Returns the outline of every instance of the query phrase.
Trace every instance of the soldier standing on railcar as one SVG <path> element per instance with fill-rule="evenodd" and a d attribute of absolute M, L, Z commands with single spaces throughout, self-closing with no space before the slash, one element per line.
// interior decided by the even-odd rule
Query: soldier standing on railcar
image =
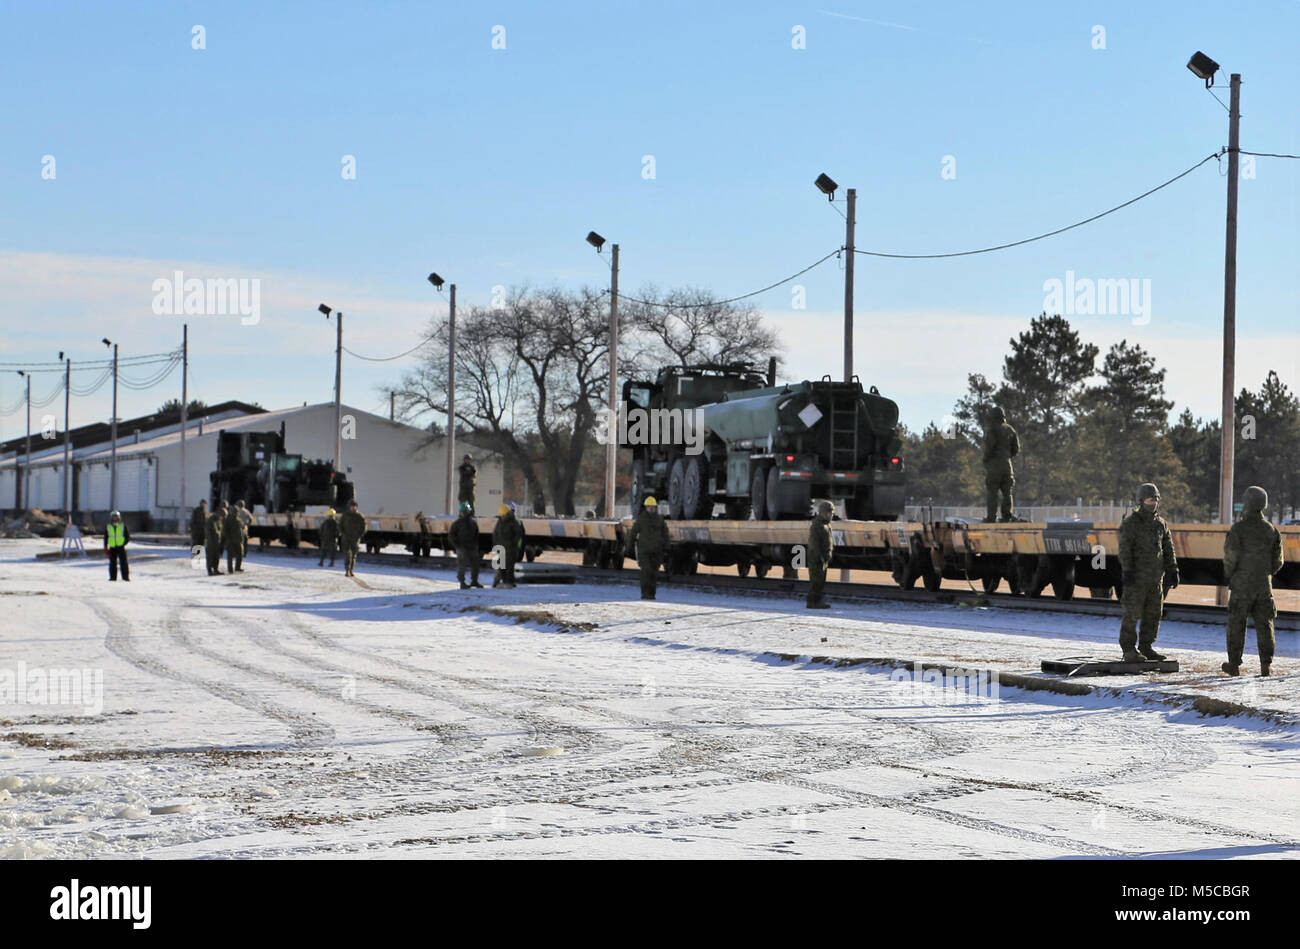
<path fill-rule="evenodd" d="M 1005 411 L 997 405 L 991 409 L 989 425 L 986 429 L 982 455 L 986 478 L 986 492 L 987 510 L 985 523 L 997 522 L 999 492 L 1002 496 L 1001 519 L 1005 523 L 1015 520 L 1013 508 L 1014 471 L 1011 459 L 1020 453 L 1020 445 L 1017 432 L 1006 420 Z"/>
<path fill-rule="evenodd" d="M 1253 618 L 1256 634 L 1262 676 L 1269 676 L 1275 645 L 1274 620 L 1276 609 L 1272 594 L 1272 577 L 1283 565 L 1281 534 L 1263 515 L 1268 503 L 1267 493 L 1262 487 L 1252 486 L 1245 491 L 1242 518 L 1228 530 L 1224 548 L 1224 573 L 1230 587 L 1227 624 L 1227 661 L 1220 666 L 1230 676 L 1239 676 L 1245 644 L 1247 617 Z"/>
<path fill-rule="evenodd" d="M 1158 661 L 1166 658 L 1154 649 L 1162 613 L 1164 592 L 1179 585 L 1179 574 L 1168 525 L 1157 512 L 1160 496 L 1157 486 L 1151 482 L 1139 486 L 1137 507 L 1124 518 L 1119 530 L 1119 557 L 1122 573 L 1122 593 L 1123 615 L 1119 637 L 1124 659 L 1129 662 Z M 1138 631 L 1140 622 L 1140 644 Z"/>

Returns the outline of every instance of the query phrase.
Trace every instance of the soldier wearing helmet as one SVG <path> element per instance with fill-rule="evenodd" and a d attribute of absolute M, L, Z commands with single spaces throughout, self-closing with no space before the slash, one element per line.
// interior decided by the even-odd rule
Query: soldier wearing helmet
<path fill-rule="evenodd" d="M 449 530 L 449 540 L 455 552 L 457 560 L 457 577 L 461 589 L 482 588 L 479 578 L 480 549 L 479 544 L 479 529 L 469 502 L 461 502 L 459 506 L 459 516 Z M 471 583 L 467 584 L 465 578 L 467 568 L 470 572 Z"/>
<path fill-rule="evenodd" d="M 1122 572 L 1122 592 L 1123 614 L 1120 635 L 1120 644 L 1126 662 L 1160 661 L 1165 658 L 1154 649 L 1162 613 L 1164 593 L 1179 585 L 1179 575 L 1170 532 L 1166 522 L 1157 512 L 1161 496 L 1154 483 L 1143 483 L 1138 490 L 1138 506 L 1124 518 L 1119 530 L 1119 559 Z"/>
<path fill-rule="evenodd" d="M 829 525 L 834 513 L 834 508 L 830 500 L 819 500 L 816 505 L 810 527 L 807 555 L 807 566 L 809 573 L 810 584 L 806 602 L 806 608 L 819 609 L 830 608 L 824 597 L 824 587 L 833 549 L 833 536 Z"/>
<path fill-rule="evenodd" d="M 109 564 L 109 579 L 115 582 L 120 568 L 123 581 L 129 582 L 129 567 L 126 550 L 126 546 L 130 540 L 129 530 L 123 522 L 120 512 L 113 510 L 110 515 L 110 519 L 105 531 L 104 542 Z"/>
<path fill-rule="evenodd" d="M 1014 520 L 1013 506 L 1014 470 L 1011 459 L 1019 454 L 1020 446 L 1017 432 L 1006 420 L 1005 411 L 996 405 L 991 411 L 989 423 L 986 429 L 983 448 L 983 462 L 985 470 L 987 511 L 985 522 L 989 523 L 997 521 L 999 492 L 1002 496 L 1001 521 L 1006 522 Z"/>
<path fill-rule="evenodd" d="M 648 495 L 643 502 L 643 509 L 636 519 L 627 536 L 626 546 L 629 551 L 634 551 L 640 571 L 641 599 L 655 600 L 658 572 L 670 549 L 670 537 L 665 518 L 659 513 L 657 499 Z"/>
<path fill-rule="evenodd" d="M 466 453 L 461 464 L 458 469 L 459 477 L 458 501 L 468 503 L 473 507 L 475 503 L 476 485 L 476 468 L 471 454 Z"/>
<path fill-rule="evenodd" d="M 1269 500 L 1263 487 L 1251 486 L 1244 492 L 1242 517 L 1228 531 L 1224 548 L 1224 574 L 1230 588 L 1227 624 L 1227 661 L 1220 666 L 1230 676 L 1239 676 L 1245 643 L 1247 617 L 1253 618 L 1255 629 L 1262 676 L 1269 676 L 1275 647 L 1274 620 L 1276 609 L 1272 593 L 1272 577 L 1283 565 L 1281 534 L 1263 515 Z"/>
<path fill-rule="evenodd" d="M 493 587 L 500 586 L 510 589 L 515 587 L 515 567 L 523 550 L 525 533 L 522 525 L 515 515 L 513 505 L 503 503 L 498 510 L 498 520 L 493 529 L 493 554 L 495 571 Z"/>
<path fill-rule="evenodd" d="M 320 555 L 317 566 L 324 566 L 325 559 L 328 555 L 330 561 L 329 566 L 334 567 L 338 551 L 339 530 L 335 509 L 329 508 L 321 523 L 319 534 L 320 544 Z"/>

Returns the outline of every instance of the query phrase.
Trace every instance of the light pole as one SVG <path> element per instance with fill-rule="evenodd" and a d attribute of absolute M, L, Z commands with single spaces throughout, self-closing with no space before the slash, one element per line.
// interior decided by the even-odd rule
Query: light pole
<path fill-rule="evenodd" d="M 1223 323 L 1223 358 L 1221 404 L 1221 472 L 1219 497 L 1220 523 L 1230 524 L 1233 519 L 1233 491 L 1235 460 L 1235 405 L 1234 401 L 1235 373 L 1235 316 L 1240 104 L 1241 75 L 1233 72 L 1230 77 L 1229 131 L 1225 247 Z M 1220 65 L 1198 50 L 1187 63 L 1187 68 L 1204 81 L 1208 91 Z"/>
<path fill-rule="evenodd" d="M 619 244 L 613 243 L 612 250 L 610 298 L 608 389 L 608 411 L 606 458 L 605 517 L 612 520 L 615 515 L 616 468 L 617 462 L 619 418 L 618 410 L 617 365 L 618 331 L 618 310 Z M 599 253 L 606 240 L 592 230 L 585 238 Z"/>
<path fill-rule="evenodd" d="M 449 315 L 447 417 L 446 467 L 446 479 L 444 505 L 446 513 L 450 516 L 455 514 L 452 504 L 452 487 L 455 470 L 455 431 L 456 427 L 455 410 L 456 327 L 456 284 L 449 284 Z M 445 282 L 436 272 L 431 272 L 426 279 L 439 293 Z"/>
<path fill-rule="evenodd" d="M 334 451 L 334 471 L 336 476 L 341 473 L 341 362 L 343 323 L 343 314 L 339 311 L 332 311 L 330 307 L 322 303 L 318 306 L 318 310 L 329 320 L 332 312 L 336 320 L 337 339 L 336 344 L 335 402 Z"/>
<path fill-rule="evenodd" d="M 116 510 L 116 465 L 117 431 L 118 420 L 117 415 L 118 383 L 118 345 L 104 337 L 102 341 L 106 347 L 111 346 L 113 350 L 113 390 L 111 428 L 110 492 L 110 511 Z"/>
<path fill-rule="evenodd" d="M 846 249 L 844 306 L 844 341 L 843 345 L 844 381 L 851 381 L 853 374 L 854 275 L 855 245 L 856 189 L 851 188 L 847 190 Z M 827 175 L 822 172 L 815 181 L 816 187 L 832 201 L 839 185 Z"/>
<path fill-rule="evenodd" d="M 186 432 L 188 420 L 188 397 L 187 393 L 188 369 L 188 324 L 183 324 L 182 356 L 182 391 L 180 425 L 180 493 L 178 508 L 178 532 L 184 532 L 186 523 L 185 516 L 187 508 L 186 491 Z"/>
<path fill-rule="evenodd" d="M 31 452 L 31 376 L 22 370 L 17 370 L 18 374 L 26 379 L 26 429 L 25 462 L 23 467 L 22 478 L 15 481 L 16 495 L 16 508 L 20 511 L 30 507 L 30 474 Z"/>

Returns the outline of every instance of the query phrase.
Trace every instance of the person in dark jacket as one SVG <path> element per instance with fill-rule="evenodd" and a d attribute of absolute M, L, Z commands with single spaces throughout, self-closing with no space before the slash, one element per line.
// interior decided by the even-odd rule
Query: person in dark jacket
<path fill-rule="evenodd" d="M 471 454 L 466 453 L 458 469 L 459 479 L 458 502 L 467 503 L 474 507 L 476 502 L 476 468 Z"/>
<path fill-rule="evenodd" d="M 990 422 L 985 434 L 982 457 L 985 470 L 987 511 L 985 522 L 997 521 L 999 493 L 1002 497 L 1001 510 L 1001 520 L 1006 523 L 1015 519 L 1013 508 L 1014 470 L 1011 459 L 1019 454 L 1020 446 L 1017 432 L 1006 420 L 1005 410 L 995 405 L 991 412 Z"/>
<path fill-rule="evenodd" d="M 222 539 L 226 555 L 227 573 L 242 572 L 242 561 L 246 544 L 247 528 L 241 516 L 242 510 L 238 505 L 232 508 L 223 503 L 224 519 L 222 527 Z"/>
<path fill-rule="evenodd" d="M 109 581 L 116 581 L 119 569 L 123 580 L 129 582 L 129 568 L 126 547 L 130 540 L 130 531 L 122 521 L 120 512 L 112 511 L 105 532 L 104 543 L 109 562 Z"/>
<path fill-rule="evenodd" d="M 1145 660 L 1159 661 L 1165 658 L 1154 649 L 1162 613 L 1164 593 L 1179 585 L 1179 575 L 1170 532 L 1166 522 L 1157 512 L 1160 496 L 1157 486 L 1151 482 L 1139 486 L 1137 507 L 1124 518 L 1119 530 L 1119 557 L 1122 573 L 1122 593 L 1123 615 L 1120 634 L 1120 645 L 1126 662 L 1139 662 Z"/>
<path fill-rule="evenodd" d="M 204 545 L 206 526 L 206 521 L 208 514 L 207 499 L 202 499 L 192 513 L 190 527 L 190 534 L 192 549 Z"/>
<path fill-rule="evenodd" d="M 835 509 L 829 500 L 820 500 L 816 506 L 816 512 L 811 521 L 807 554 L 807 565 L 809 572 L 810 585 L 806 603 L 806 608 L 821 609 L 830 608 L 824 597 L 824 589 L 827 573 L 832 556 L 834 543 L 830 523 Z"/>
<path fill-rule="evenodd" d="M 457 560 L 457 578 L 461 589 L 482 588 L 479 578 L 480 551 L 479 544 L 479 529 L 471 505 L 467 502 L 460 502 L 459 515 L 449 530 L 449 540 L 455 552 Z M 465 578 L 467 568 L 470 574 L 471 582 L 467 584 Z"/>
<path fill-rule="evenodd" d="M 418 530 L 413 541 L 413 552 L 414 558 L 418 563 L 422 558 L 427 559 L 431 557 L 433 532 L 431 523 L 422 510 L 415 515 Z"/>
<path fill-rule="evenodd" d="M 670 549 L 670 536 L 665 518 L 658 513 L 658 501 L 652 496 L 647 496 L 643 502 L 643 510 L 637 517 L 627 536 L 626 544 L 629 550 L 634 550 L 640 572 L 641 599 L 656 599 L 657 578 L 659 570 Z"/>
<path fill-rule="evenodd" d="M 1283 550 L 1280 532 L 1262 515 L 1268 504 L 1267 492 L 1261 487 L 1252 485 L 1244 492 L 1242 517 L 1226 534 L 1224 550 L 1224 574 L 1230 588 L 1227 622 L 1227 661 L 1220 666 L 1230 676 L 1239 676 L 1245 644 L 1247 619 L 1252 617 L 1255 628 L 1262 676 L 1269 676 L 1275 648 L 1274 619 L 1277 613 L 1272 591 L 1272 576 L 1283 567 Z"/>
<path fill-rule="evenodd" d="M 492 534 L 495 572 L 493 587 L 500 586 L 507 588 L 515 588 L 515 567 L 523 550 L 525 533 L 522 525 L 518 520 L 512 507 L 504 504 L 499 507 L 499 517 Z"/>
<path fill-rule="evenodd" d="M 205 525 L 205 539 L 204 546 L 207 564 L 208 576 L 221 574 L 220 561 L 222 546 L 222 535 L 223 525 L 228 506 L 227 502 L 223 501 L 207 517 Z"/>

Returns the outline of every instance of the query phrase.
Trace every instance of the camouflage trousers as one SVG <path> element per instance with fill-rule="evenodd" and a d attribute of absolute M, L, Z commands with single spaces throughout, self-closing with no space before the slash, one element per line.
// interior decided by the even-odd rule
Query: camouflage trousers
<path fill-rule="evenodd" d="M 479 584 L 480 557 L 477 549 L 472 549 L 465 547 L 456 547 L 455 552 L 457 563 L 457 578 L 460 583 L 464 584 L 467 569 L 470 573 L 472 583 Z"/>
<path fill-rule="evenodd" d="M 643 598 L 655 598 L 656 594 L 658 574 L 662 563 L 656 559 L 647 558 L 638 562 L 641 594 Z"/>
<path fill-rule="evenodd" d="M 330 562 L 330 566 L 334 565 L 337 554 L 337 541 L 333 539 L 324 539 L 321 543 L 318 565 L 324 565 L 325 558 L 328 557 Z"/>
<path fill-rule="evenodd" d="M 1245 645 L 1247 619 L 1252 617 L 1256 633 L 1258 652 L 1261 662 L 1271 662 L 1275 649 L 1274 619 L 1277 611 L 1271 593 L 1255 593 L 1232 591 L 1229 599 L 1227 626 L 1227 651 L 1229 664 L 1237 666 L 1241 664 Z"/>
<path fill-rule="evenodd" d="M 1123 615 L 1119 639 L 1121 650 L 1133 651 L 1139 642 L 1138 630 L 1140 625 L 1140 642 L 1142 647 L 1152 646 L 1157 638 L 1163 607 L 1163 591 L 1160 577 L 1153 580 L 1139 581 L 1124 587 L 1122 594 Z"/>
<path fill-rule="evenodd" d="M 242 539 L 230 543 L 226 545 L 225 551 L 227 563 L 227 571 L 242 569 L 242 562 L 244 554 L 244 543 Z"/>
<path fill-rule="evenodd" d="M 824 590 L 828 567 L 825 563 L 812 562 L 808 567 L 810 584 L 806 602 L 810 606 L 822 602 L 824 598 Z"/>
<path fill-rule="evenodd" d="M 986 490 L 987 520 L 992 521 L 996 520 L 998 513 L 999 494 L 1002 495 L 1001 514 L 1003 521 L 1009 521 L 1013 515 L 1014 475 L 1007 473 L 991 473 L 986 476 Z"/>
<path fill-rule="evenodd" d="M 342 544 L 345 563 L 345 569 L 348 574 L 352 573 L 359 554 L 359 542 L 348 542 L 346 541 Z"/>

